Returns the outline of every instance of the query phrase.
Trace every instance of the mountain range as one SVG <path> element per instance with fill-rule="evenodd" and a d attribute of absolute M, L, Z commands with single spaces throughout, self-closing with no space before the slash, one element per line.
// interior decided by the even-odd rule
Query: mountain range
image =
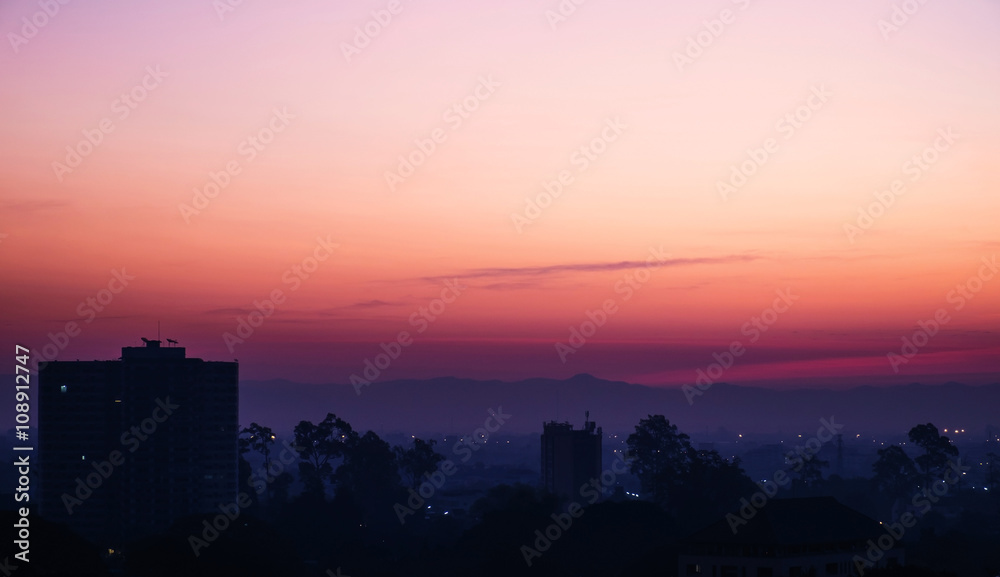
<path fill-rule="evenodd" d="M 580 427 L 588 410 L 591 418 L 607 432 L 631 432 L 640 419 L 650 414 L 662 414 L 688 434 L 708 434 L 721 429 L 735 433 L 772 434 L 814 432 L 821 418 L 835 418 L 848 432 L 902 436 L 915 424 L 931 422 L 940 428 L 962 428 L 970 435 L 983 433 L 985 427 L 1000 425 L 1000 384 L 978 386 L 950 383 L 940 385 L 862 386 L 845 389 L 774 389 L 717 383 L 689 400 L 680 387 L 653 387 L 600 379 L 583 373 L 565 380 L 531 379 L 513 382 L 473 380 L 453 377 L 375 382 L 367 386 L 302 384 L 284 380 L 241 381 L 241 425 L 256 421 L 278 431 L 290 431 L 299 420 L 321 421 L 329 411 L 348 421 L 355 429 L 423 435 L 431 433 L 470 433 L 482 425 L 491 410 L 510 415 L 503 425 L 502 434 L 541 433 L 543 421 L 569 421 Z"/>

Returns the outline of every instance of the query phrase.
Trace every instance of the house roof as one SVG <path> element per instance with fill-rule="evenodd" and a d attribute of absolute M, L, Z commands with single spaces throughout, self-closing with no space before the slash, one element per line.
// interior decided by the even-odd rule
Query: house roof
<path fill-rule="evenodd" d="M 865 540 L 878 537 L 883 531 L 881 524 L 869 517 L 842 504 L 832 497 L 770 499 L 744 524 L 739 512 L 732 512 L 735 518 L 727 516 L 684 539 L 683 542 L 690 544 L 789 545 L 804 545 L 824 543 Z"/>

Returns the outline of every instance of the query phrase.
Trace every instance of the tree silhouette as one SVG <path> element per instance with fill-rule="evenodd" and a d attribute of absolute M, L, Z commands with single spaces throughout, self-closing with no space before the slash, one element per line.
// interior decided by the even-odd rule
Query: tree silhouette
<path fill-rule="evenodd" d="M 247 449 L 254 450 L 260 453 L 264 459 L 265 470 L 270 466 L 270 447 L 275 443 L 275 436 L 271 428 L 263 426 L 254 422 L 249 426 L 240 431 L 241 441 L 244 441 Z"/>
<path fill-rule="evenodd" d="M 351 498 L 360 508 L 366 525 L 370 527 L 399 527 L 393 508 L 393 503 L 403 498 L 397 462 L 394 453 L 389 444 L 371 430 L 361 436 L 348 436 L 342 464 L 337 468 L 332 477 L 336 485 L 337 498 Z"/>
<path fill-rule="evenodd" d="M 344 461 L 332 476 L 338 488 L 349 488 L 357 494 L 377 492 L 384 489 L 398 487 L 400 482 L 395 455 L 387 442 L 379 438 L 376 433 L 369 431 L 362 436 L 353 435 L 348 437 L 344 454 Z"/>
<path fill-rule="evenodd" d="M 707 523 L 729 512 L 733 503 L 741 496 L 753 493 L 757 488 L 741 467 L 739 458 L 735 458 L 731 461 L 725 459 L 715 450 L 698 450 L 690 449 L 690 467 L 684 478 L 683 484 L 674 492 L 681 506 L 679 511 L 681 517 L 694 524 Z"/>
<path fill-rule="evenodd" d="M 270 494 L 270 499 L 275 506 L 280 506 L 288 503 L 290 495 L 290 488 L 295 478 L 289 472 L 285 471 L 276 476 L 269 486 Z"/>
<path fill-rule="evenodd" d="M 924 486 L 928 486 L 935 481 L 942 478 L 944 470 L 948 465 L 951 457 L 957 457 L 959 453 L 958 448 L 951 444 L 949 437 L 940 435 L 937 428 L 931 423 L 914 426 L 909 432 L 909 440 L 922 449 L 924 453 L 916 457 L 915 461 L 921 472 Z"/>
<path fill-rule="evenodd" d="M 432 473 L 446 457 L 434 451 L 435 439 L 426 442 L 419 438 L 414 438 L 413 447 L 408 449 L 398 446 L 394 448 L 397 462 L 402 472 L 407 486 L 415 489 L 419 486 L 425 473 Z"/>
<path fill-rule="evenodd" d="M 676 425 L 672 425 L 663 415 L 650 415 L 638 424 L 634 433 L 630 434 L 627 440 L 631 460 L 630 471 L 638 477 L 643 493 L 657 503 L 667 505 L 674 491 L 680 486 L 691 467 L 692 451 L 688 435 L 678 432 Z"/>
<path fill-rule="evenodd" d="M 314 424 L 308 421 L 301 421 L 294 429 L 295 442 L 298 447 L 301 460 L 299 464 L 300 476 L 305 486 L 304 495 L 309 498 L 322 500 L 325 494 L 325 479 L 333 479 L 333 461 L 344 456 L 348 445 L 357 434 L 347 422 L 332 413 L 328 413 L 325 419 L 320 424 Z"/>
<path fill-rule="evenodd" d="M 262 455 L 264 460 L 263 465 L 265 473 L 270 476 L 269 470 L 271 461 L 270 458 L 271 447 L 275 441 L 275 436 L 270 428 L 252 422 L 250 426 L 241 430 L 239 440 L 241 453 L 245 453 L 250 450 L 254 450 Z M 267 483 L 266 492 L 269 502 L 272 494 L 271 485 Z"/>
<path fill-rule="evenodd" d="M 811 489 L 819 487 L 823 480 L 823 476 L 822 469 L 829 467 L 829 460 L 819 459 L 818 455 L 813 455 L 802 460 L 801 466 L 796 472 L 796 479 L 803 487 Z"/>
<path fill-rule="evenodd" d="M 878 458 L 873 467 L 874 476 L 873 480 L 880 491 L 895 499 L 904 497 L 913 490 L 918 474 L 916 467 L 911 459 L 897 444 L 878 450 Z"/>

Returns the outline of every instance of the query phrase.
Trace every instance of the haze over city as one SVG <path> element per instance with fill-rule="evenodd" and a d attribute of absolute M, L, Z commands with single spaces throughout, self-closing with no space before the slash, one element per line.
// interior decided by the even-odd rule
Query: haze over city
<path fill-rule="evenodd" d="M 996 577 L 999 573 L 1000 331 L 1000 172 L 1000 3 L 988 0 L 849 0 L 833 3 L 739 0 L 713 2 L 573 0 L 482 2 L 183 0 L 161 3 L 14 0 L 0 4 L 0 101 L 6 137 L 0 141 L 0 332 L 13 399 L 0 407 L 7 439 L 0 482 L 15 488 L 0 515 L 16 532 L 0 549 L 0 569 L 20 575 L 505 575 L 583 575 Z"/>

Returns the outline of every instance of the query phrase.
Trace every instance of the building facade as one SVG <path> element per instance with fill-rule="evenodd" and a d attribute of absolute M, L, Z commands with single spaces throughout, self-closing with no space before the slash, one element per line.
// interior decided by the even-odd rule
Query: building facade
<path fill-rule="evenodd" d="M 580 500 L 579 488 L 593 479 L 600 477 L 602 469 L 602 430 L 590 421 L 588 413 L 583 429 L 575 430 L 569 422 L 559 423 L 553 421 L 543 424 L 543 433 L 541 437 L 541 464 L 543 488 L 557 496 L 561 502 Z"/>
<path fill-rule="evenodd" d="M 181 517 L 217 511 L 220 505 L 235 502 L 238 489 L 238 365 L 234 362 L 210 362 L 186 357 L 183 347 L 161 347 L 159 341 L 145 340 L 144 347 L 124 347 L 119 361 L 50 362 L 39 368 L 39 412 L 40 514 L 48 520 L 65 523 L 85 537 L 110 545 L 164 530 Z"/>

